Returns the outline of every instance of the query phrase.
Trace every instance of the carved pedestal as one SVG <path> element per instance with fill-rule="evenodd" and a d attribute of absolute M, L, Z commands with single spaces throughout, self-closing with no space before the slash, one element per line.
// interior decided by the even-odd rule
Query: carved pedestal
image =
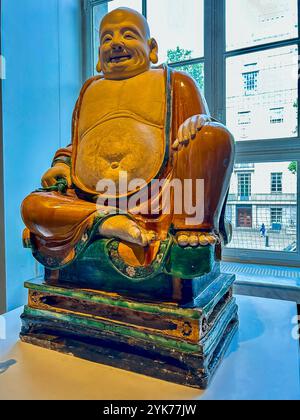
<path fill-rule="evenodd" d="M 43 281 L 24 284 L 29 292 L 29 300 L 22 316 L 21 340 L 25 342 L 97 362 L 161 379 L 197 388 L 206 388 L 212 376 L 220 362 L 238 326 L 237 306 L 231 290 L 235 276 L 220 274 L 203 276 L 198 282 L 198 289 L 194 291 L 194 299 L 188 303 L 164 302 L 136 299 L 114 293 L 81 288 L 59 283 L 52 285 Z M 174 279 L 175 292 L 177 279 Z"/>

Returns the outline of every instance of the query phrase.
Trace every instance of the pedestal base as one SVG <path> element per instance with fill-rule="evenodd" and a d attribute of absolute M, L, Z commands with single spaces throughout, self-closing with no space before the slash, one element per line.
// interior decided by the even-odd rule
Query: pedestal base
<path fill-rule="evenodd" d="M 21 340 L 25 342 L 82 358 L 184 385 L 203 389 L 207 387 L 229 344 L 238 327 L 237 305 L 232 295 L 232 287 L 234 276 L 221 275 L 200 293 L 197 299 L 197 307 L 182 307 L 173 303 L 163 303 L 129 300 L 121 296 L 98 291 L 52 286 L 42 283 L 26 283 L 29 290 L 29 302 L 22 316 Z"/>

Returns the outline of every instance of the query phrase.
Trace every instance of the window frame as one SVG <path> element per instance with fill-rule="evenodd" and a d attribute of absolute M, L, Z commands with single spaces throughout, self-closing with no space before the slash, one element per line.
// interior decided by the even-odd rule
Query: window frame
<path fill-rule="evenodd" d="M 1 242 L 0 251 L 0 314 L 5 313 L 7 308 L 6 299 L 6 274 L 5 251 L 5 227 L 4 204 L 4 173 L 3 150 L 3 136 L 2 103 L 2 79 L 0 76 L 0 244 Z M 2 14 L 1 1 L 0 4 L 0 55 L 2 56 Z"/>
<path fill-rule="evenodd" d="M 283 218 L 283 208 L 278 206 L 274 207 L 270 207 L 270 223 L 271 225 L 276 224 L 282 224 Z M 276 221 L 273 221 L 273 218 L 275 214 L 275 217 Z M 280 216 L 280 221 L 278 221 L 278 217 Z"/>
<path fill-rule="evenodd" d="M 283 173 L 281 172 L 272 172 L 271 175 L 271 194 L 282 194 L 283 192 L 283 185 L 282 181 L 283 177 Z M 275 187 L 274 189 L 273 191 L 273 187 Z M 280 189 L 279 187 L 280 185 Z"/>
<path fill-rule="evenodd" d="M 286 46 L 297 45 L 300 53 L 300 0 L 298 0 L 298 37 L 283 41 L 278 41 L 230 51 L 226 51 L 226 0 L 204 0 L 204 57 L 170 64 L 171 67 L 199 63 L 204 63 L 205 97 L 209 107 L 211 115 L 226 125 L 226 59 L 244 54 L 263 51 Z M 300 166 L 300 123 L 299 100 L 298 103 L 298 137 L 289 138 L 246 140 L 236 142 L 236 164 L 279 162 L 284 161 L 296 161 Z M 296 253 L 289 253 L 282 251 L 261 251 L 242 249 L 225 248 L 223 254 L 224 259 L 230 261 L 263 263 L 281 265 L 300 266 L 300 200 L 297 202 L 297 235 L 298 247 Z M 92 46 L 92 9 L 95 5 L 106 2 L 108 0 L 82 0 L 84 5 L 83 21 L 84 52 L 84 72 L 86 78 L 92 74 L 93 53 Z M 300 197 L 300 174 L 298 169 L 297 174 L 297 196 Z M 147 18 L 147 0 L 142 0 L 143 14 Z M 298 98 L 300 90 L 300 81 L 298 77 Z"/>
<path fill-rule="evenodd" d="M 237 173 L 237 177 L 238 187 L 237 186 L 238 193 L 238 197 L 249 197 L 247 198 L 251 197 L 252 187 L 252 185 L 251 172 L 248 172 L 242 171 Z M 241 193 L 244 192 L 244 194 Z M 247 195 L 246 193 L 247 191 Z"/>

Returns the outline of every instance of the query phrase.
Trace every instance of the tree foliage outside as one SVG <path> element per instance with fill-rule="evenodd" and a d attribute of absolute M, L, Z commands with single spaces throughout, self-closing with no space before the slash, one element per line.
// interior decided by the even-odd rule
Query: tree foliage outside
<path fill-rule="evenodd" d="M 288 168 L 293 174 L 296 174 L 297 172 L 297 163 L 298 162 L 295 161 L 291 162 Z"/>
<path fill-rule="evenodd" d="M 204 90 L 204 67 L 203 63 L 198 63 L 194 64 L 189 64 L 180 66 L 176 66 L 176 70 L 187 72 L 196 81 L 199 86 L 201 90 Z M 183 49 L 178 46 L 174 49 L 167 50 L 167 63 L 175 63 L 192 59 L 192 51 Z"/>

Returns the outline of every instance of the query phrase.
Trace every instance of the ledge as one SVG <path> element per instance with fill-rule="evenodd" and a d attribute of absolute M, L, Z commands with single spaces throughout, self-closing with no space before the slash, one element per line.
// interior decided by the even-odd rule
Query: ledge
<path fill-rule="evenodd" d="M 222 272 L 236 275 L 236 280 L 234 288 L 236 294 L 284 300 L 296 302 L 300 305 L 300 269 L 280 266 L 273 266 L 250 264 L 222 262 L 221 267 Z"/>

